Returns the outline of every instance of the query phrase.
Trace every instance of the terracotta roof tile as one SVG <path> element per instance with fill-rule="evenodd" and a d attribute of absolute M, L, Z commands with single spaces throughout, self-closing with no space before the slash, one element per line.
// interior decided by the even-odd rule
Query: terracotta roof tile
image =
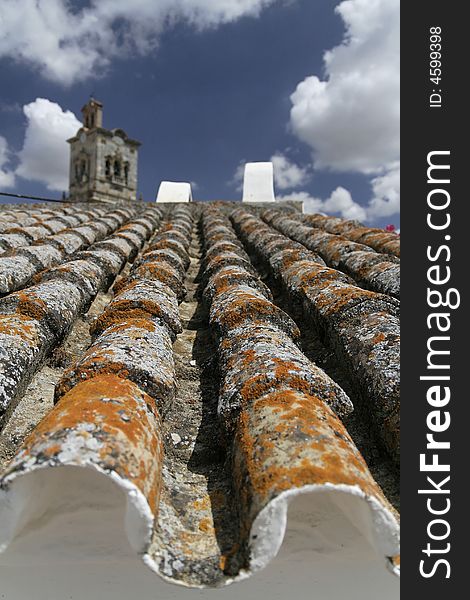
<path fill-rule="evenodd" d="M 42 542 L 50 523 L 112 513 L 125 499 L 125 532 L 132 548 L 163 580 L 192 587 L 216 587 L 243 580 L 275 561 L 287 527 L 296 519 L 307 533 L 305 543 L 314 558 L 308 569 L 319 574 L 324 540 L 318 532 L 325 524 L 355 522 L 348 539 L 359 546 L 362 532 L 391 571 L 399 572 L 397 515 L 356 445 L 350 417 L 353 408 L 370 432 L 370 443 L 385 465 L 399 457 L 399 238 L 388 233 L 368 229 L 356 222 L 316 215 L 302 217 L 274 206 L 251 211 L 216 202 L 184 205 L 95 205 L 13 208 L 0 213 L 0 397 L 0 547 L 0 551 L 14 558 L 15 545 L 29 530 L 43 562 L 58 548 L 81 553 L 83 535 L 94 536 L 86 527 L 70 536 L 57 528 Z M 9 461 L 4 460 L 1 448 L 25 401 L 50 360 L 82 334 L 82 349 L 55 369 L 54 403 L 39 424 L 28 412 L 30 434 L 8 442 L 18 447 Z M 111 538 L 99 541 L 101 555 L 115 552 Z M 386 466 L 389 479 L 399 486 L 395 468 Z M 304 345 L 309 336 L 317 354 Z M 33 528 L 39 517 L 44 526 Z"/>
<path fill-rule="evenodd" d="M 400 258 L 400 239 L 397 234 L 380 229 L 366 227 L 356 221 L 346 221 L 332 217 L 317 215 L 305 215 L 303 219 L 305 223 L 324 230 L 330 233 L 342 235 L 348 239 L 371 247 L 379 252 L 391 254 Z"/>

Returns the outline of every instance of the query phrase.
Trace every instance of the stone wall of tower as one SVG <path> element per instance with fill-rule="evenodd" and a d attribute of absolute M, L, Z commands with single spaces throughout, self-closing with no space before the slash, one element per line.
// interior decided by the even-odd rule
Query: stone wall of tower
<path fill-rule="evenodd" d="M 107 132 L 98 131 L 96 138 L 96 155 L 93 188 L 93 195 L 95 199 L 128 200 L 133 202 L 136 198 L 137 188 L 137 173 L 138 147 L 135 143 L 131 143 L 118 131 L 111 135 Z M 119 173 L 115 170 L 116 162 L 119 166 Z"/>
<path fill-rule="evenodd" d="M 76 136 L 69 141 L 71 146 L 69 187 L 71 200 L 80 201 L 118 201 L 125 200 L 132 201 L 136 200 L 137 179 L 138 143 L 128 139 L 124 132 L 120 130 L 110 131 L 101 128 L 88 131 L 82 128 Z"/>
<path fill-rule="evenodd" d="M 83 130 L 79 130 L 77 136 L 71 140 L 68 140 L 70 144 L 69 188 L 70 200 L 80 202 L 91 201 L 91 180 L 94 176 L 96 169 L 96 165 L 95 149 L 94 145 Z"/>

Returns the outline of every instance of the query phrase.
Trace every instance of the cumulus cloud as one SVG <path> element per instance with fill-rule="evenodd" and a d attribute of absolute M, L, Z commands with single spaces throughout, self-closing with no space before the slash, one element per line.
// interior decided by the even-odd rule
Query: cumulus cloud
<path fill-rule="evenodd" d="M 373 196 L 369 203 L 367 211 L 370 218 L 377 217 L 383 217 L 392 215 L 400 212 L 400 169 L 398 163 L 391 167 L 389 171 L 383 175 L 372 179 Z"/>
<path fill-rule="evenodd" d="M 394 0 L 345 0 L 334 9 L 344 22 L 345 33 L 341 44 L 324 53 L 324 76 L 310 75 L 300 82 L 291 97 L 290 127 L 296 136 L 311 147 L 315 169 L 361 173 L 370 176 L 371 197 L 365 206 L 354 201 L 349 191 L 339 186 L 328 199 L 320 199 L 303 192 L 306 209 L 310 211 L 333 212 L 345 217 L 369 221 L 399 213 L 400 208 L 399 139 L 399 4 Z"/>
<path fill-rule="evenodd" d="M 0 136 L 0 189 L 6 189 L 14 187 L 15 182 L 15 178 L 14 174 L 7 166 L 9 160 L 9 156 L 8 145 L 6 139 L 2 136 Z"/>
<path fill-rule="evenodd" d="M 62 191 L 68 189 L 69 156 L 69 146 L 65 140 L 75 135 L 81 124 L 70 110 L 64 111 L 59 104 L 43 98 L 38 98 L 33 102 L 25 105 L 23 109 L 27 122 L 23 147 L 19 154 L 19 164 L 16 170 L 16 174 L 27 180 L 42 182 L 50 191 Z"/>
<path fill-rule="evenodd" d="M 306 192 L 295 192 L 285 195 L 276 197 L 278 201 L 292 200 L 304 202 L 304 212 L 309 213 L 314 213 L 337 214 L 344 218 L 351 219 L 356 219 L 362 221 L 367 218 L 367 214 L 366 209 L 354 201 L 349 191 L 339 185 L 331 194 L 328 198 L 324 200 L 312 196 Z"/>
<path fill-rule="evenodd" d="M 227 182 L 227 185 L 234 186 L 237 191 L 241 192 L 243 188 L 244 170 L 245 166 L 245 162 L 243 159 L 238 165 L 233 175 L 232 179 Z"/>
<path fill-rule="evenodd" d="M 316 168 L 329 168 L 340 171 L 352 171 L 370 174 L 380 174 L 398 160 L 399 154 L 399 3 L 395 0 L 347 0 L 340 3 L 335 9 L 344 21 L 346 32 L 341 44 L 326 52 L 324 56 L 325 76 L 321 79 L 315 75 L 306 77 L 292 94 L 291 125 L 293 132 L 303 141 L 312 147 Z"/>
<path fill-rule="evenodd" d="M 299 200 L 304 202 L 304 211 L 308 213 L 316 213 L 337 214 L 344 218 L 368 222 L 374 222 L 377 218 L 390 216 L 400 212 L 400 170 L 398 163 L 391 166 L 390 170 L 383 175 L 373 178 L 371 182 L 372 196 L 367 205 L 361 205 L 353 199 L 350 191 L 341 186 L 337 187 L 326 200 L 315 197 L 304 191 L 277 196 L 277 201 L 288 200 Z"/>
<path fill-rule="evenodd" d="M 280 153 L 276 153 L 269 159 L 273 163 L 274 177 L 276 187 L 281 190 L 291 189 L 296 188 L 308 182 L 311 177 L 311 173 L 307 167 L 301 167 L 290 161 L 287 157 Z"/>
<path fill-rule="evenodd" d="M 263 8 L 276 0 L 171 0 L 91 0 L 90 5 L 77 11 L 73 9 L 72 3 L 66 0 L 2 0 L 0 8 L 0 57 L 7 56 L 38 68 L 44 77 L 66 85 L 102 74 L 108 67 L 113 57 L 152 52 L 157 48 L 162 30 L 178 22 L 185 22 L 198 30 L 216 27 L 244 16 L 257 16 Z"/>

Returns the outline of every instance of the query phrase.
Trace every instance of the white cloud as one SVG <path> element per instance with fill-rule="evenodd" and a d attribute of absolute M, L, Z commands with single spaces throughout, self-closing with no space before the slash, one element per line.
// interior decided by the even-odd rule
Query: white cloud
<path fill-rule="evenodd" d="M 304 212 L 309 213 L 314 213 L 337 214 L 346 219 L 356 219 L 362 221 L 367 218 L 367 213 L 364 207 L 355 202 L 352 198 L 350 192 L 339 185 L 326 200 L 314 197 L 306 192 L 297 192 L 277 197 L 277 201 L 292 200 L 303 201 L 304 205 Z"/>
<path fill-rule="evenodd" d="M 343 19 L 346 29 L 345 35 L 341 44 L 326 52 L 324 56 L 325 70 L 324 80 L 312 74 L 303 80 L 292 95 L 291 128 L 297 136 L 312 147 L 316 168 L 329 168 L 340 171 L 354 171 L 369 174 L 380 174 L 399 158 L 399 2 L 395 0 L 347 0 L 336 6 L 336 11 Z"/>
<path fill-rule="evenodd" d="M 14 187 L 15 181 L 15 177 L 13 172 L 7 168 L 7 164 L 9 159 L 9 155 L 8 146 L 6 139 L 2 136 L 0 136 L 0 189 L 6 189 Z"/>
<path fill-rule="evenodd" d="M 365 222 L 373 222 L 379 218 L 393 215 L 400 212 L 400 173 L 399 164 L 394 164 L 388 172 L 371 180 L 372 196 L 367 205 L 364 206 L 354 201 L 349 191 L 341 186 L 337 187 L 326 200 L 315 197 L 304 191 L 292 193 L 276 197 L 277 201 L 288 200 L 299 200 L 304 202 L 304 212 L 309 213 L 318 212 L 328 214 L 336 214 L 347 219 L 355 219 Z"/>
<path fill-rule="evenodd" d="M 292 191 L 286 194 L 277 194 L 277 200 L 303 200 L 305 211 L 337 214 L 344 218 L 369 222 L 399 213 L 400 208 L 399 131 L 399 3 L 395 0 L 344 0 L 335 9 L 345 23 L 345 34 L 341 44 L 326 52 L 324 56 L 325 73 L 323 79 L 312 74 L 300 82 L 291 97 L 290 128 L 296 136 L 312 148 L 313 168 L 365 174 L 370 178 L 371 196 L 366 204 L 356 202 L 348 190 L 339 185 L 326 200 L 316 197 L 305 191 Z M 312 169 L 296 165 L 278 152 L 270 158 L 274 165 L 276 187 L 280 190 L 292 190 L 306 184 L 312 176 Z M 243 164 L 239 164 L 233 180 L 240 183 L 243 178 Z"/>
<path fill-rule="evenodd" d="M 344 0 L 335 9 L 345 23 L 345 34 L 341 44 L 326 52 L 324 56 L 325 76 L 310 75 L 300 82 L 291 97 L 292 105 L 290 117 L 290 128 L 296 136 L 312 148 L 314 166 L 318 169 L 361 173 L 371 176 L 372 196 L 365 207 L 353 200 L 349 191 L 339 186 L 325 201 L 304 193 L 305 208 L 312 211 L 334 212 L 344 217 L 370 221 L 398 213 L 400 209 L 399 166 L 399 38 L 399 3 L 395 0 Z"/>
<path fill-rule="evenodd" d="M 383 217 L 392 215 L 400 212 L 400 169 L 398 163 L 392 166 L 388 172 L 381 176 L 377 177 L 372 180 L 373 196 L 369 203 L 367 211 L 370 217 Z"/>
<path fill-rule="evenodd" d="M 65 140 L 75 135 L 81 124 L 71 111 L 64 111 L 58 104 L 43 98 L 38 98 L 34 101 L 24 106 L 23 111 L 27 118 L 27 123 L 23 147 L 19 154 L 20 163 L 16 170 L 16 174 L 28 180 L 41 182 L 46 185 L 49 190 L 58 191 L 68 190 L 69 154 L 69 146 Z"/>
<path fill-rule="evenodd" d="M 45 78 L 67 85 L 99 75 L 109 66 L 112 57 L 148 53 L 157 48 L 162 31 L 179 21 L 183 21 L 199 30 L 210 28 L 236 20 L 243 16 L 257 16 L 263 8 L 276 0 L 180 0 L 92 0 L 90 6 L 78 11 L 72 11 L 72 3 L 65 0 L 2 0 L 0 7 L 0 57 L 7 56 L 38 68 Z"/>
<path fill-rule="evenodd" d="M 363 220 L 366 218 L 366 213 L 365 209 L 353 200 L 350 192 L 342 187 L 340 186 L 335 189 L 327 200 L 323 202 L 324 210 L 328 213 L 338 213 L 345 218 Z"/>
<path fill-rule="evenodd" d="M 311 178 L 311 174 L 308 168 L 301 167 L 290 161 L 287 157 L 280 153 L 276 153 L 269 159 L 273 163 L 274 175 L 274 180 L 277 188 L 282 190 L 295 188 L 305 184 Z"/>
<path fill-rule="evenodd" d="M 243 190 L 244 171 L 246 162 L 244 159 L 238 165 L 231 180 L 228 183 L 229 186 L 235 186 L 235 189 L 240 192 Z"/>

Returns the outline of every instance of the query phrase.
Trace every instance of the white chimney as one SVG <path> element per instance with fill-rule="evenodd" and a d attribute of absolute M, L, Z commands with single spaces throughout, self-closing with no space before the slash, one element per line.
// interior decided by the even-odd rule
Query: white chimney
<path fill-rule="evenodd" d="M 159 187 L 156 202 L 160 203 L 164 202 L 169 203 L 192 202 L 192 195 L 190 183 L 184 182 L 180 182 L 162 181 Z"/>
<path fill-rule="evenodd" d="M 243 189 L 243 202 L 275 202 L 274 187 L 273 162 L 252 162 L 245 165 Z"/>

